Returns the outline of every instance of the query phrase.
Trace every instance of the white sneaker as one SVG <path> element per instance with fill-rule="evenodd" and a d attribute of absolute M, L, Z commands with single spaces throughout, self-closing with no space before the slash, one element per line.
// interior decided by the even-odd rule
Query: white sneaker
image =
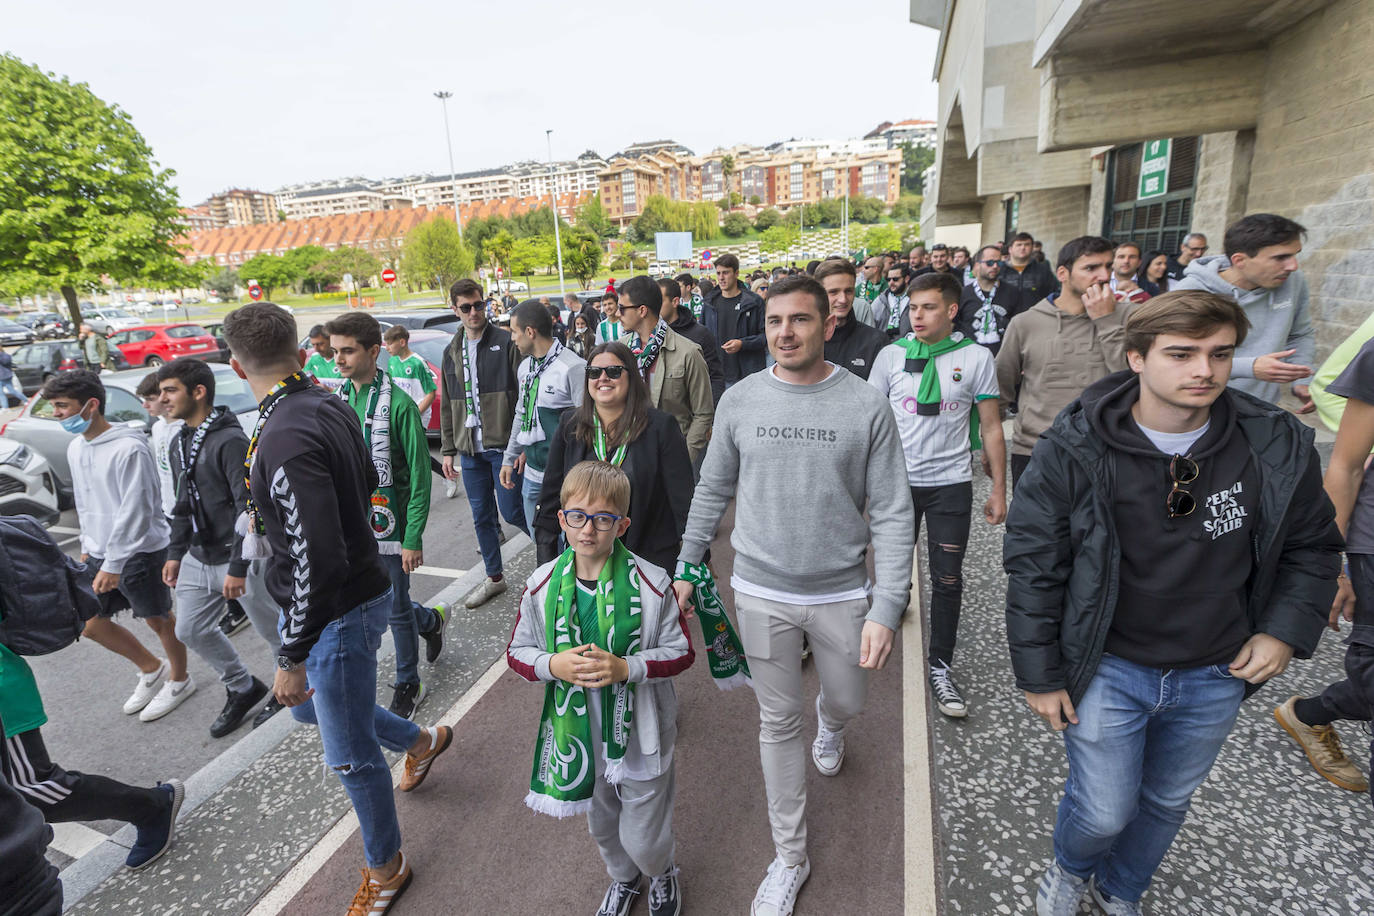
<path fill-rule="evenodd" d="M 465 606 L 470 609 L 477 608 L 492 598 L 507 590 L 507 580 L 503 577 L 500 581 L 495 581 L 489 577 L 466 595 L 464 601 Z"/>
<path fill-rule="evenodd" d="M 813 761 L 820 774 L 827 776 L 834 776 L 840 771 L 845 753 L 845 745 L 842 731 L 838 732 L 828 729 L 820 719 L 820 698 L 818 695 L 816 703 L 818 722 L 818 730 L 812 746 Z"/>
<path fill-rule="evenodd" d="M 139 712 L 145 708 L 157 693 L 168 673 L 169 667 L 167 660 L 161 659 L 157 671 L 147 674 L 140 674 L 139 680 L 133 692 L 122 707 L 124 714 L 131 715 Z"/>
<path fill-rule="evenodd" d="M 444 484 L 445 492 L 445 497 L 449 499 L 455 499 L 458 493 L 458 483 L 457 479 L 446 479 Z"/>
<path fill-rule="evenodd" d="M 751 906 L 751 916 L 789 916 L 793 913 L 798 893 L 810 873 L 809 858 L 798 865 L 788 866 L 779 858 L 772 862 L 763 881 L 760 885 Z"/>
<path fill-rule="evenodd" d="M 157 694 L 140 713 L 140 721 L 150 722 L 165 716 L 179 706 L 195 692 L 196 688 L 195 682 L 188 673 L 186 680 L 181 682 L 167 680 Z"/>

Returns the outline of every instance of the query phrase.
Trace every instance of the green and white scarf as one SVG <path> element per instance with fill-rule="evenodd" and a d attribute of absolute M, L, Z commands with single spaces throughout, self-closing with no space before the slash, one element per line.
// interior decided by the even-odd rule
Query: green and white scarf
<path fill-rule="evenodd" d="M 621 323 L 607 320 L 602 320 L 598 326 L 598 332 L 602 341 L 607 342 L 618 341 L 622 331 Z"/>
<path fill-rule="evenodd" d="M 665 340 L 668 329 L 666 321 L 660 318 L 653 332 L 646 341 L 636 333 L 630 347 L 637 359 L 640 372 L 647 382 L 652 369 Z"/>
<path fill-rule="evenodd" d="M 469 339 L 464 335 L 462 341 L 462 364 L 464 376 L 464 391 L 466 414 L 465 427 L 470 428 L 480 427 L 480 400 L 476 393 L 476 368 L 470 356 Z"/>
<path fill-rule="evenodd" d="M 909 297 L 894 295 L 890 289 L 887 292 L 889 304 L 889 309 L 887 317 L 886 330 L 890 332 L 894 332 L 899 330 L 902 311 L 909 306 Z M 905 307 L 902 302 L 906 302 Z"/>
<path fill-rule="evenodd" d="M 597 458 L 602 461 L 608 461 L 618 467 L 622 464 L 626 456 L 628 443 L 622 443 L 608 459 L 608 446 L 602 422 L 594 409 L 593 413 L 595 434 L 594 447 Z"/>
<path fill-rule="evenodd" d="M 524 803 L 534 811 L 561 818 L 590 811 L 595 780 L 595 755 L 598 751 L 592 731 L 586 687 L 555 679 L 547 684 L 535 752 L 530 788 Z M 574 550 L 570 547 L 554 562 L 545 603 L 546 649 L 554 654 L 592 642 L 621 658 L 636 653 L 641 645 L 641 582 L 633 556 L 618 539 L 601 572 L 595 594 L 597 633 L 583 633 L 576 605 L 577 582 Z M 635 685 L 624 682 L 601 687 L 601 741 L 606 752 L 605 779 L 614 786 L 623 780 L 625 757 L 632 730 Z"/>
<path fill-rule="evenodd" d="M 937 356 L 975 345 L 973 340 L 964 337 L 958 332 L 934 344 L 928 344 L 916 338 L 914 332 L 894 342 L 906 352 L 905 371 L 920 375 L 917 397 L 917 416 L 939 416 L 942 397 L 939 374 L 935 366 L 928 364 Z M 970 412 L 970 448 L 975 451 L 982 449 L 978 410 L 973 408 Z"/>
<path fill-rule="evenodd" d="M 700 292 L 694 290 L 690 300 L 690 309 L 696 320 L 701 321 L 702 319 L 704 302 Z"/>
<path fill-rule="evenodd" d="M 696 615 L 702 630 L 703 643 L 707 651 L 710 672 L 716 686 L 722 690 L 730 690 L 740 686 L 752 686 L 747 660 L 740 640 L 729 620 L 712 573 L 706 565 L 682 563 L 678 579 L 693 584 L 695 592 Z"/>
<path fill-rule="evenodd" d="M 979 343 L 987 344 L 1000 342 L 1000 334 L 997 322 L 997 318 L 1006 314 L 1006 309 L 993 303 L 998 287 L 998 282 L 994 282 L 992 289 L 985 292 L 975 283 L 973 287 L 979 296 L 983 304 L 974 314 L 973 318 L 974 326 L 974 339 Z"/>
<path fill-rule="evenodd" d="M 391 433 L 390 429 L 392 381 L 379 367 L 374 381 L 368 386 L 363 425 L 364 440 L 380 482 L 370 497 L 370 522 L 381 554 L 400 554 L 401 548 L 397 511 L 404 511 L 404 507 L 397 505 L 391 452 Z M 350 378 L 338 390 L 338 395 L 346 404 L 357 389 Z"/>
<path fill-rule="evenodd" d="M 544 431 L 538 423 L 537 406 L 539 391 L 539 382 L 543 371 L 555 361 L 564 348 L 561 342 L 555 339 L 550 348 L 542 359 L 537 360 L 532 355 L 528 358 L 531 364 L 530 370 L 521 384 L 520 402 L 523 410 L 519 429 L 516 436 L 517 443 L 521 445 L 530 445 L 545 439 Z"/>
<path fill-rule="evenodd" d="M 866 279 L 860 280 L 856 287 L 856 298 L 863 299 L 871 303 L 886 289 L 886 277 L 876 283 L 871 283 Z"/>

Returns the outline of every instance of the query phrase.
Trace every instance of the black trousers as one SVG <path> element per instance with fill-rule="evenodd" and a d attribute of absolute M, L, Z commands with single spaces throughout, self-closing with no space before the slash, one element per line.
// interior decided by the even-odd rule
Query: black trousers
<path fill-rule="evenodd" d="M 1030 456 L 1013 453 L 1010 456 L 1012 484 L 1014 488 L 1029 464 Z"/>
<path fill-rule="evenodd" d="M 968 541 L 971 521 L 972 491 L 971 481 L 934 487 L 911 487 L 917 537 L 923 515 L 926 522 L 932 597 L 930 613 L 928 659 L 930 663 L 952 664 L 961 609 L 963 588 L 962 565 Z"/>
<path fill-rule="evenodd" d="M 1369 721 L 1374 717 L 1374 555 L 1349 554 L 1350 577 L 1356 596 L 1356 606 L 1345 658 L 1346 679 L 1328 686 L 1319 698 L 1332 720 L 1341 719 Z"/>
<path fill-rule="evenodd" d="M 76 821 L 117 820 L 140 825 L 154 821 L 166 812 L 171 798 L 164 792 L 131 786 L 103 776 L 65 770 L 50 759 L 39 730 L 35 728 L 7 739 L 7 777 L 10 783 L 31 804 L 38 808 L 49 823 Z"/>

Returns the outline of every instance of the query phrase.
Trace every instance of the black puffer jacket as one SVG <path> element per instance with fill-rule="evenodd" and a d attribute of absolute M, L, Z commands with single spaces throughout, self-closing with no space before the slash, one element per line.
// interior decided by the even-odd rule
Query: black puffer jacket
<path fill-rule="evenodd" d="M 1031 460 L 1016 489 L 1006 523 L 1003 564 L 1009 576 L 1007 606 L 1008 637 L 1017 686 L 1026 692 L 1047 693 L 1066 688 L 1074 704 L 1081 700 L 1099 665 L 1117 600 L 1121 554 L 1112 506 L 1117 482 L 1106 444 L 1091 428 L 1087 414 L 1096 401 L 1129 381 L 1130 372 L 1118 372 L 1097 382 L 1066 408 L 1037 442 Z M 1343 544 L 1330 502 L 1322 488 L 1322 474 L 1313 433 L 1285 411 L 1243 393 L 1227 389 L 1238 430 L 1247 442 L 1260 479 L 1259 507 L 1252 544 L 1255 567 L 1245 591 L 1251 633 L 1263 632 L 1293 646 L 1296 658 L 1310 657 L 1320 639 L 1335 592 Z"/>

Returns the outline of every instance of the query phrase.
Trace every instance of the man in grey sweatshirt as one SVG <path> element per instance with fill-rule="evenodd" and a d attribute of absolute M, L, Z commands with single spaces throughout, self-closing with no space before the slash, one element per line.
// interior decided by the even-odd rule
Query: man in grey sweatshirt
<path fill-rule="evenodd" d="M 844 758 L 844 727 L 863 707 L 869 670 L 883 667 L 908 601 L 914 543 L 913 509 L 905 487 L 906 467 L 896 422 L 885 398 L 861 379 L 824 360 L 825 341 L 835 327 L 824 288 L 812 277 L 798 276 L 775 283 L 765 304 L 764 331 L 775 366 L 742 379 L 721 398 L 710 444 L 688 518 L 679 566 L 700 564 L 731 498 L 736 499 L 733 576 L 740 632 L 760 710 L 760 750 L 776 856 L 756 894 L 752 912 L 758 916 L 789 914 L 810 869 L 806 852 L 805 785 L 801 659 L 803 639 L 809 639 L 821 683 L 813 761 L 822 775 L 837 775 Z M 691 608 L 692 585 L 680 580 L 673 585 L 684 608 Z M 876 583 L 868 580 L 864 556 L 872 543 Z"/>
<path fill-rule="evenodd" d="M 1277 404 L 1284 384 L 1291 384 L 1293 394 L 1303 403 L 1302 414 L 1316 409 L 1308 392 L 1315 359 L 1315 334 L 1310 317 L 1308 288 L 1297 259 L 1305 230 L 1299 223 L 1275 214 L 1260 213 L 1246 216 L 1225 230 L 1224 255 L 1197 258 L 1188 264 L 1182 281 L 1171 288 L 1205 290 L 1234 299 L 1246 313 L 1252 328 L 1234 356 L 1230 386 Z"/>

